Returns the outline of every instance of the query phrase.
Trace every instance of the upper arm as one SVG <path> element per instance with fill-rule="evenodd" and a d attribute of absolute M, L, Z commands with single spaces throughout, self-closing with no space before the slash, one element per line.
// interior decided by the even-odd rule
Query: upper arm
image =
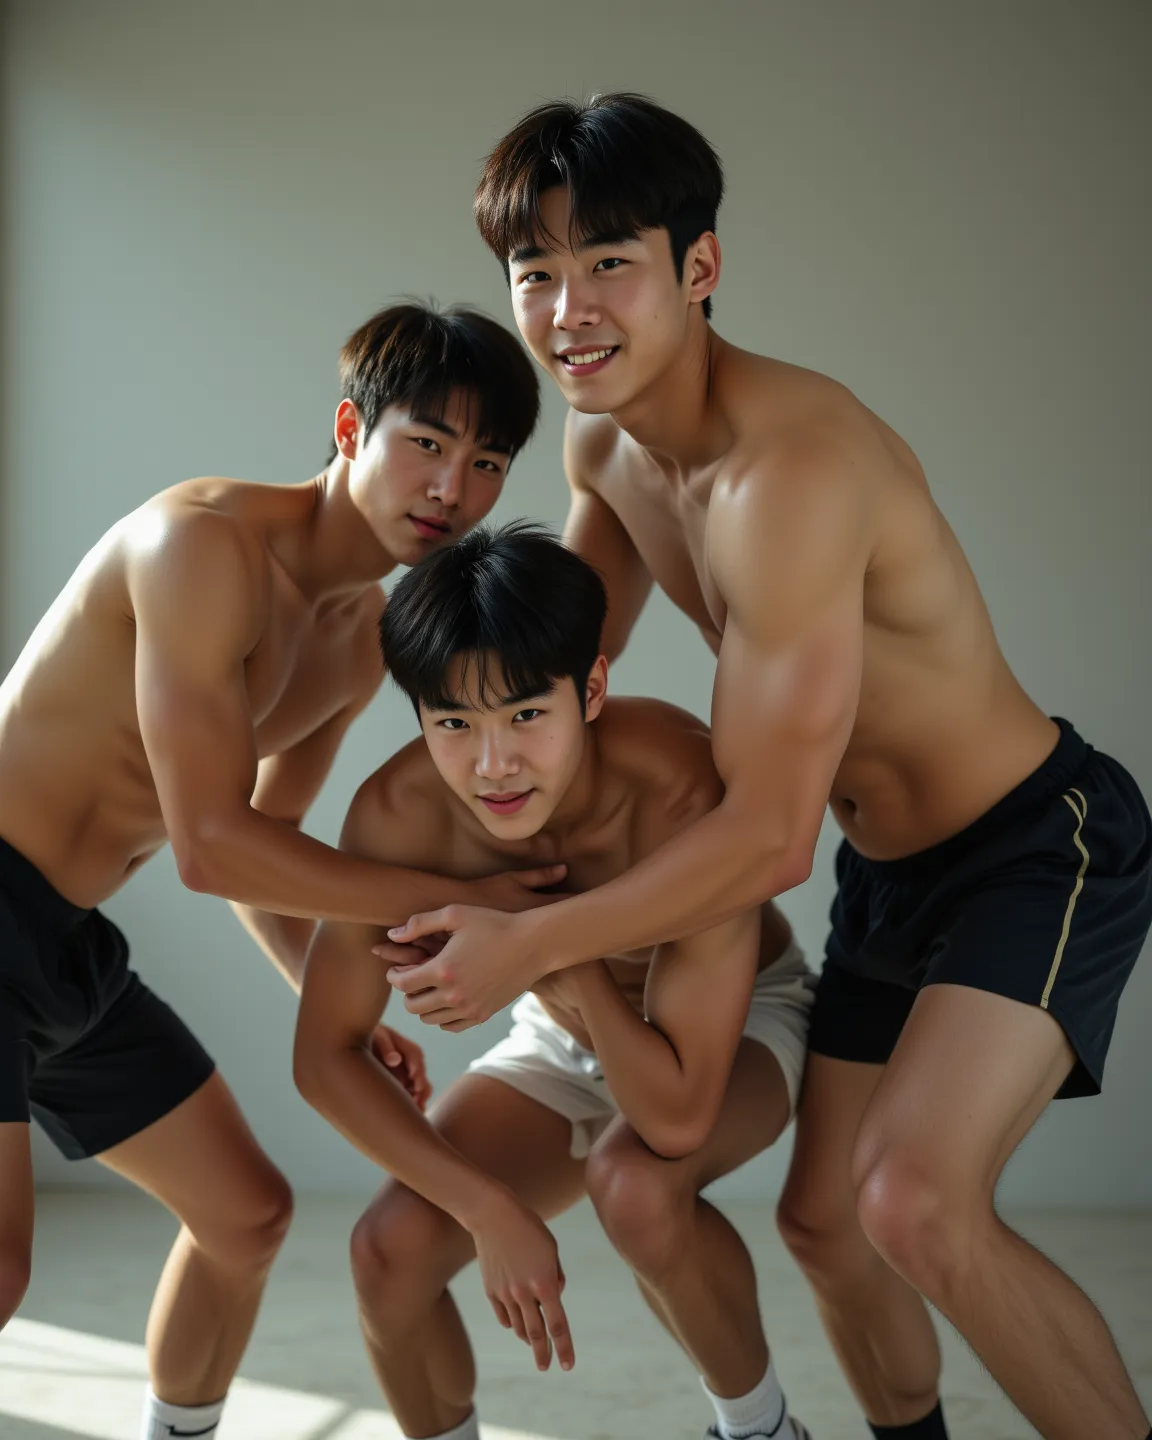
<path fill-rule="evenodd" d="M 715 507 L 709 522 L 709 562 L 728 609 L 713 698 L 713 755 L 726 788 L 724 807 L 742 812 L 767 843 L 796 857 L 799 881 L 806 873 L 834 777 L 852 730 L 858 705 L 863 657 L 865 576 L 870 554 L 870 535 L 857 476 L 841 458 L 818 455 L 805 458 L 759 485 L 744 484 Z"/>
<path fill-rule="evenodd" d="M 136 630 L 136 690 L 140 732 L 169 834 L 177 851 L 213 819 L 248 803 L 255 783 L 257 758 L 243 665 L 261 634 L 265 601 L 262 570 L 250 543 L 226 517 L 201 512 L 138 535 L 128 558 L 127 577 Z"/>
<path fill-rule="evenodd" d="M 647 980 L 645 996 L 645 1019 L 663 1034 L 676 1053 L 689 1090 L 710 1128 L 721 1104 L 740 1037 L 745 1026 L 759 959 L 760 941 L 760 910 L 755 908 L 701 932 L 657 947 Z"/>
<path fill-rule="evenodd" d="M 383 1013 L 392 990 L 386 978 L 387 964 L 372 953 L 372 947 L 387 938 L 383 927 L 327 920 L 319 925 L 306 961 L 297 1026 L 297 1062 L 319 1051 L 360 1046 L 369 1040 Z M 408 806 L 404 815 L 389 803 L 389 792 L 379 772 L 361 786 L 350 807 L 338 845 L 343 852 L 384 864 L 429 868 L 436 817 L 429 814 L 430 807 Z"/>
<path fill-rule="evenodd" d="M 608 610 L 602 647 L 610 662 L 615 660 L 624 648 L 652 588 L 652 578 L 625 526 L 590 481 L 602 456 L 581 432 L 588 422 L 575 421 L 570 414 L 565 436 L 565 466 L 570 488 L 570 506 L 564 532 L 564 542 L 602 575 L 608 594 Z"/>

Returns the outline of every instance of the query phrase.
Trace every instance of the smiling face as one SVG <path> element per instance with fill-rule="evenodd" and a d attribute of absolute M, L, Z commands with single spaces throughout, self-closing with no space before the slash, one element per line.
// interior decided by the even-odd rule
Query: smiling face
<path fill-rule="evenodd" d="M 349 462 L 349 495 L 384 549 L 401 565 L 414 565 L 430 551 L 466 533 L 489 513 L 500 494 L 510 460 L 508 453 L 481 443 L 474 431 L 468 392 L 454 389 L 440 416 L 413 414 L 407 405 L 388 406 L 366 437 L 357 407 L 349 400 L 342 401 L 336 416 L 335 436 L 338 450 Z"/>
<path fill-rule="evenodd" d="M 698 306 L 714 287 L 719 274 L 715 236 L 706 233 L 688 249 L 681 280 L 677 279 L 668 230 L 647 229 L 628 236 L 595 236 L 568 245 L 560 238 L 570 235 L 571 211 L 568 189 L 557 186 L 544 193 L 539 206 L 544 229 L 535 242 L 509 256 L 509 280 L 516 323 L 535 360 L 553 376 L 571 407 L 586 413 L 620 412 L 646 391 L 685 353 L 691 324 L 702 322 Z"/>
<path fill-rule="evenodd" d="M 522 840 L 536 834 L 546 825 L 568 795 L 586 754 L 587 725 L 600 713 L 606 693 L 607 662 L 598 657 L 585 687 L 583 708 L 572 678 L 559 679 L 550 691 L 532 696 L 490 696 L 484 705 L 474 655 L 456 655 L 448 677 L 448 692 L 458 698 L 450 709 L 420 705 L 421 726 L 434 764 L 447 785 L 492 835 L 504 840 Z M 488 656 L 494 682 L 499 678 L 499 660 Z"/>

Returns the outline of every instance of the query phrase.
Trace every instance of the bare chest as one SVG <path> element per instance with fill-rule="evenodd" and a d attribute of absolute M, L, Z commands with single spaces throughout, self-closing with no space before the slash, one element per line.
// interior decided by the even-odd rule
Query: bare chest
<path fill-rule="evenodd" d="M 259 756 L 279 753 L 305 738 L 352 700 L 364 670 L 364 635 L 358 602 L 318 612 L 277 578 L 264 632 L 245 662 L 245 678 Z"/>

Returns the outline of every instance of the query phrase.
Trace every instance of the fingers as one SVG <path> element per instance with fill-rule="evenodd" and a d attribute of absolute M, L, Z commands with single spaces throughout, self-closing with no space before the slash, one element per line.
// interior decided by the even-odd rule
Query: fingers
<path fill-rule="evenodd" d="M 546 1292 L 540 1299 L 540 1309 L 558 1361 L 562 1370 L 570 1370 L 575 1364 L 574 1348 L 570 1330 L 564 1309 L 558 1292 L 554 1295 Z M 563 1289 L 563 1277 L 561 1273 L 559 1288 Z"/>
<path fill-rule="evenodd" d="M 421 991 L 435 993 L 432 987 L 435 983 L 429 962 L 419 965 L 394 965 L 386 971 L 386 978 L 393 988 L 405 995 L 414 996 Z"/>
<path fill-rule="evenodd" d="M 567 874 L 567 866 L 563 864 L 556 864 L 529 870 L 515 872 L 515 878 L 526 887 L 533 890 L 547 887 L 560 882 Z"/>
<path fill-rule="evenodd" d="M 516 1333 L 530 1346 L 538 1370 L 546 1371 L 551 1364 L 552 1349 L 547 1328 L 536 1297 L 528 1295 L 523 1298 L 516 1298 L 514 1293 L 515 1307 L 513 1311 L 513 1322 L 519 1315 L 520 1323 Z"/>
<path fill-rule="evenodd" d="M 390 928 L 387 933 L 390 940 L 401 944 L 410 943 L 426 935 L 441 931 L 453 931 L 458 927 L 460 920 L 456 907 L 450 906 L 435 912 L 426 912 L 413 916 L 403 925 Z"/>

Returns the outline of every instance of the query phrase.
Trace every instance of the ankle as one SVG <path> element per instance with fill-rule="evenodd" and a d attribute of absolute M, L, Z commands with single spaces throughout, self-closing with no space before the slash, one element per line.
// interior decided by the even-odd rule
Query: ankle
<path fill-rule="evenodd" d="M 948 1440 L 948 1434 L 944 1421 L 941 1402 L 937 1401 L 932 1410 L 918 1420 L 904 1425 L 877 1425 L 869 1422 L 869 1427 L 877 1440 Z"/>

